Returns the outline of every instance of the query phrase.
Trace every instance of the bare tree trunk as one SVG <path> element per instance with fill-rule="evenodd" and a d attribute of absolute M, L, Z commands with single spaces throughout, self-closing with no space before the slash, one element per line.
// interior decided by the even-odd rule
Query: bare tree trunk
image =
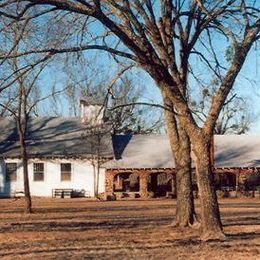
<path fill-rule="evenodd" d="M 178 129 L 183 129 L 188 136 L 193 148 L 192 148 L 197 158 L 197 163 L 196 168 L 197 172 L 197 181 L 200 195 L 201 213 L 201 225 L 202 231 L 201 238 L 204 240 L 219 239 L 223 239 L 225 236 L 223 232 L 218 203 L 215 189 L 214 185 L 213 176 L 211 156 L 210 150 L 212 137 L 212 134 L 207 134 L 203 129 L 197 128 L 195 132 L 193 131 L 194 127 L 193 126 L 194 122 L 187 120 L 184 111 L 182 114 L 175 117 L 175 126 L 178 122 Z M 176 134 L 174 131 L 174 119 L 171 124 L 169 120 L 167 121 L 167 127 L 172 126 L 168 131 L 172 133 L 171 134 L 174 138 Z M 183 142 L 175 142 L 169 135 L 171 143 L 176 145 L 172 145 L 172 149 L 176 149 L 176 147 Z M 179 138 L 179 130 L 178 130 L 176 138 Z M 173 154 L 176 156 L 178 150 Z M 167 97 L 164 92 L 162 93 Z"/>
<path fill-rule="evenodd" d="M 182 140 L 180 140 L 180 145 L 179 149 L 175 153 L 176 172 L 177 190 L 177 198 L 176 221 L 176 225 L 182 227 L 190 226 L 194 224 L 196 220 L 196 216 L 195 212 L 194 201 L 192 186 L 191 162 L 190 151 L 190 144 L 187 136 L 185 132 L 183 132 L 179 135 Z"/>
<path fill-rule="evenodd" d="M 32 213 L 32 206 L 30 190 L 29 182 L 28 169 L 28 163 L 26 146 L 25 141 L 22 135 L 22 133 L 19 133 L 20 137 L 21 152 L 22 158 L 23 171 L 24 185 L 25 203 L 26 203 L 25 212 L 28 213 Z"/>
<path fill-rule="evenodd" d="M 212 169 L 211 165 L 210 144 L 211 146 L 210 139 L 211 138 L 203 137 L 193 143 L 193 148 L 195 153 L 197 157 L 197 179 L 199 190 L 200 197 L 201 219 L 201 226 L 202 232 L 201 236 L 202 240 L 222 239 L 226 238 L 223 232 L 219 209 L 216 192 L 214 182 L 214 178 Z"/>
<path fill-rule="evenodd" d="M 176 219 L 175 226 L 186 227 L 194 224 L 196 219 L 192 186 L 191 158 L 191 149 L 189 137 L 185 131 L 176 120 L 175 116 L 172 111 L 165 110 L 165 115 L 167 130 L 170 142 L 171 147 L 175 161 L 176 168 L 177 196 L 177 200 Z M 168 101 L 165 100 L 166 106 Z"/>
<path fill-rule="evenodd" d="M 96 196 L 98 199 L 99 189 L 99 182 L 100 168 L 100 164 L 98 160 L 97 167 L 97 172 L 96 185 L 97 185 L 96 190 Z"/>
<path fill-rule="evenodd" d="M 97 189 L 96 188 L 97 184 L 97 180 L 96 167 L 94 161 L 92 163 L 93 167 L 93 171 L 94 183 L 94 197 L 97 198 L 97 191 L 96 193 Z"/>

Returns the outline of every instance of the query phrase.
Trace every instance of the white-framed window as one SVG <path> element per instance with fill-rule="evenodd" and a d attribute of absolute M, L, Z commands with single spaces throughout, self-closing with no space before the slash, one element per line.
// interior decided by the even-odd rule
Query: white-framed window
<path fill-rule="evenodd" d="M 44 163 L 33 163 L 33 180 L 36 181 L 44 181 Z"/>
<path fill-rule="evenodd" d="M 9 182 L 13 182 L 17 181 L 17 163 L 6 163 L 6 181 Z"/>
<path fill-rule="evenodd" d="M 72 166 L 71 168 L 71 163 L 61 163 L 60 166 L 61 177 L 61 181 L 71 181 L 71 174 L 72 170 L 71 172 Z"/>

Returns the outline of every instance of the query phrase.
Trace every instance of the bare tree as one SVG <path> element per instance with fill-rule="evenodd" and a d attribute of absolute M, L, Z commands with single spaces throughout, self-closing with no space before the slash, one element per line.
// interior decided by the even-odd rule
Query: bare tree
<path fill-rule="evenodd" d="M 97 61 L 93 60 L 91 62 L 87 59 L 83 57 L 75 62 L 73 57 L 67 59 L 64 64 L 64 69 L 66 80 L 66 90 L 60 98 L 64 97 L 69 111 L 63 113 L 63 115 L 69 114 L 71 116 L 79 116 L 79 100 L 85 98 L 92 101 L 89 102 L 97 102 L 105 107 L 105 119 L 107 124 L 110 124 L 112 133 L 143 133 L 161 132 L 163 128 L 162 110 L 155 106 L 149 106 L 149 101 L 142 105 L 142 100 L 145 100 L 146 86 L 137 78 L 136 73 L 131 73 L 132 66 L 125 66 L 118 64 L 118 69 L 114 72 L 109 72 L 109 68 L 105 68 L 101 69 Z"/>
<path fill-rule="evenodd" d="M 22 160 L 23 172 L 24 185 L 25 203 L 26 201 L 25 212 L 30 214 L 32 211 L 32 205 L 30 191 L 28 169 L 28 157 L 26 139 L 26 135 L 28 126 L 29 116 L 31 109 L 30 107 L 28 110 L 29 96 L 39 75 L 38 72 L 33 79 L 33 80 L 29 82 L 29 78 L 27 77 L 20 76 L 16 83 L 16 87 L 12 86 L 14 97 L 13 95 L 11 104 L 0 103 L 0 105 L 5 111 L 13 116 L 16 123 L 17 128 L 19 137 L 20 147 L 20 155 Z M 13 65 L 15 71 L 18 67 L 16 60 L 13 60 Z"/>
<path fill-rule="evenodd" d="M 103 155 L 104 151 L 102 150 L 108 145 L 110 145 L 106 142 L 110 139 L 110 128 L 106 127 L 105 123 L 100 125 L 89 125 L 85 132 L 83 137 L 86 142 L 90 145 L 91 157 L 90 156 L 91 163 L 93 167 L 94 181 L 93 186 L 94 184 L 94 196 L 99 199 L 99 193 L 100 175 L 100 171 L 103 163 L 106 162 Z"/>
<path fill-rule="evenodd" d="M 179 124 L 186 132 L 193 146 L 194 152 L 197 158 L 197 179 L 200 192 L 201 204 L 202 239 L 220 239 L 224 237 L 213 179 L 210 155 L 210 147 L 212 135 L 220 112 L 254 42 L 259 39 L 260 24 L 259 13 L 259 3 L 250 0 L 208 1 L 192 0 L 182 1 L 130 1 L 89 1 L 29 0 L 24 2 L 24 9 L 18 17 L 28 12 L 36 5 L 41 5 L 41 11 L 49 12 L 53 9 L 77 14 L 83 18 L 89 18 L 93 23 L 98 22 L 94 34 L 90 38 L 96 40 L 94 44 L 89 44 L 88 38 L 78 46 L 66 46 L 65 48 L 33 49 L 21 54 L 40 53 L 54 53 L 75 52 L 86 50 L 102 50 L 121 57 L 130 59 L 136 63 L 152 77 L 163 95 L 172 102 Z M 194 75 L 199 67 L 197 63 L 192 59 L 193 55 L 198 56 L 209 72 L 221 80 L 212 99 L 208 114 L 202 127 L 198 126 L 187 99 L 188 84 L 190 73 Z M 232 46 L 233 54 L 229 62 L 222 64 L 221 55 L 217 50 L 221 39 L 221 49 Z M 14 1 L 4 0 L 4 4 Z M 111 39 L 112 34 L 116 39 Z M 211 77 L 208 72 L 206 77 Z M 228 40 L 224 42 L 224 37 Z"/>
<path fill-rule="evenodd" d="M 221 111 L 215 126 L 214 130 L 214 134 L 222 135 L 225 134 L 244 134 L 249 131 L 250 127 L 252 123 L 252 117 L 251 112 L 250 105 L 246 98 L 242 98 L 236 94 L 230 93 L 230 94 Z M 202 88 L 200 97 L 198 101 L 191 101 L 191 107 L 198 121 L 198 124 L 202 123 L 205 121 L 208 111 L 210 103 L 215 91 L 214 86 L 210 88 Z"/>
<path fill-rule="evenodd" d="M 9 115 L 13 116 L 16 124 L 20 146 L 20 155 L 22 162 L 23 169 L 24 189 L 25 200 L 26 204 L 25 209 L 26 213 L 32 213 L 32 205 L 30 191 L 28 171 L 28 163 L 27 138 L 29 119 L 37 103 L 43 100 L 43 98 L 34 95 L 37 88 L 37 82 L 47 63 L 51 56 L 49 55 L 28 60 L 25 56 L 20 59 L 16 58 L 9 60 L 9 55 L 17 53 L 22 50 L 24 50 L 24 46 L 30 43 L 30 36 L 34 29 L 32 24 L 27 20 L 20 23 L 16 22 L 8 23 L 9 27 L 5 28 L 5 32 L 2 36 L 3 41 L 9 41 L 10 51 L 6 50 L 3 53 L 4 57 L 1 62 L 4 67 L 4 75 L 0 89 L 1 96 L 0 97 L 0 108 L 1 106 L 3 116 Z"/>
<path fill-rule="evenodd" d="M 136 86 L 134 81 L 128 77 L 121 77 L 119 82 L 109 89 L 109 95 L 108 101 L 106 105 L 106 113 L 105 115 L 108 121 L 111 125 L 114 133 L 128 133 L 145 134 L 154 132 L 158 132 L 162 131 L 163 124 L 162 123 L 163 121 L 161 117 L 161 109 L 156 108 L 156 104 L 154 107 L 150 106 L 149 101 L 145 104 L 141 102 L 144 92 L 145 94 L 144 88 L 145 89 L 143 85 Z"/>

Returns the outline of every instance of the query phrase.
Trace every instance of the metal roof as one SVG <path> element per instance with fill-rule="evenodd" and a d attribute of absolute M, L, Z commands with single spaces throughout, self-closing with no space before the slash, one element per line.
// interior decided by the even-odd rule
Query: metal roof
<path fill-rule="evenodd" d="M 108 168 L 175 168 L 175 163 L 172 154 L 169 141 L 167 135 L 136 135 L 128 136 L 120 135 L 114 137 L 113 141 L 114 151 L 117 160 L 107 162 L 105 166 Z M 215 135 L 214 138 L 215 166 L 217 168 L 248 167 L 260 167 L 260 135 Z M 193 162 L 194 164 L 194 154 L 192 154 Z"/>
<path fill-rule="evenodd" d="M 115 135 L 111 137 L 109 129 L 106 129 L 97 135 L 91 130 L 90 126 L 82 124 L 81 119 L 77 118 L 45 117 L 43 118 L 32 118 L 29 123 L 27 137 L 28 153 L 30 157 L 83 157 L 88 158 L 93 155 L 97 155 L 98 148 L 102 157 L 111 158 L 116 158 L 107 162 L 104 166 L 108 168 L 174 168 L 175 164 L 167 135 L 150 134 L 148 135 Z M 214 135 L 215 167 L 220 168 L 231 167 L 260 167 L 260 135 Z M 0 118 L 0 156 L 16 158 L 20 156 L 18 135 L 16 125 L 13 119 L 9 118 Z M 100 143 L 97 138 L 100 138 Z"/>
<path fill-rule="evenodd" d="M 90 126 L 82 124 L 80 118 L 42 117 L 44 118 L 34 118 L 29 120 L 28 129 L 26 139 L 28 155 L 31 157 L 89 157 L 97 154 L 97 149 L 100 150 L 99 154 L 103 157 L 113 158 L 113 153 L 111 135 L 108 130 L 101 131 L 97 133 Z M 20 153 L 19 139 L 16 124 L 14 120 L 10 118 L 0 118 L 0 156 L 5 157 L 19 157 Z"/>
<path fill-rule="evenodd" d="M 260 167 L 260 135 L 215 135 L 214 139 L 215 159 L 215 167 Z"/>
<path fill-rule="evenodd" d="M 116 155 L 115 160 L 107 162 L 105 165 L 108 168 L 174 168 L 175 166 L 170 146 L 167 135 L 118 135 L 113 137 L 114 154 Z"/>

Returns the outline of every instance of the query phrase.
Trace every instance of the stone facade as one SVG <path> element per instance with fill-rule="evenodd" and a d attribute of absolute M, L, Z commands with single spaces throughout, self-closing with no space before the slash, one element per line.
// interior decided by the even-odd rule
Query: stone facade
<path fill-rule="evenodd" d="M 105 186 L 105 190 L 106 198 L 113 196 L 118 196 L 123 194 L 135 197 L 134 195 L 140 195 L 137 197 L 146 198 L 153 197 L 156 193 L 155 189 L 151 184 L 151 179 L 155 177 L 158 181 L 158 175 L 163 174 L 167 174 L 168 178 L 164 186 L 170 181 L 170 185 L 166 186 L 171 190 L 167 191 L 173 194 L 174 197 L 176 194 L 176 179 L 174 169 L 109 169 L 106 171 Z M 117 177 L 124 174 L 135 175 L 135 179 L 139 181 L 138 185 L 139 189 L 133 191 L 129 189 L 124 189 L 126 185 L 124 186 L 121 181 L 117 179 Z M 122 187 L 122 191 L 118 191 L 118 187 Z M 126 180 L 127 182 L 131 180 L 131 176 Z M 168 193 L 164 190 L 165 195 Z M 116 180 L 120 183 L 115 183 Z M 157 185 L 159 190 L 159 185 Z"/>
<path fill-rule="evenodd" d="M 118 198 L 129 197 L 134 198 L 139 197 L 144 199 L 151 197 L 164 196 L 171 194 L 171 198 L 176 196 L 176 178 L 175 169 L 109 169 L 106 171 L 105 182 L 105 189 L 106 197 L 111 196 Z M 246 168 L 248 169 L 234 168 L 227 168 L 223 169 L 214 169 L 216 187 L 218 190 L 227 191 L 231 193 L 235 193 L 236 196 L 242 196 L 246 195 L 248 190 L 252 189 L 251 183 L 260 183 L 260 169 Z M 116 186 L 115 178 L 122 174 L 136 175 L 139 182 L 139 190 L 132 191 L 129 189 L 124 189 L 123 180 L 116 179 L 120 183 Z M 193 186 L 196 191 L 196 178 L 193 170 Z M 165 185 L 161 183 L 164 177 Z M 132 178 L 128 178 L 125 180 L 129 181 Z M 260 185 L 257 188 L 258 191 L 260 189 Z M 120 192 L 120 186 L 122 190 Z M 165 189 L 166 186 L 167 192 Z"/>

